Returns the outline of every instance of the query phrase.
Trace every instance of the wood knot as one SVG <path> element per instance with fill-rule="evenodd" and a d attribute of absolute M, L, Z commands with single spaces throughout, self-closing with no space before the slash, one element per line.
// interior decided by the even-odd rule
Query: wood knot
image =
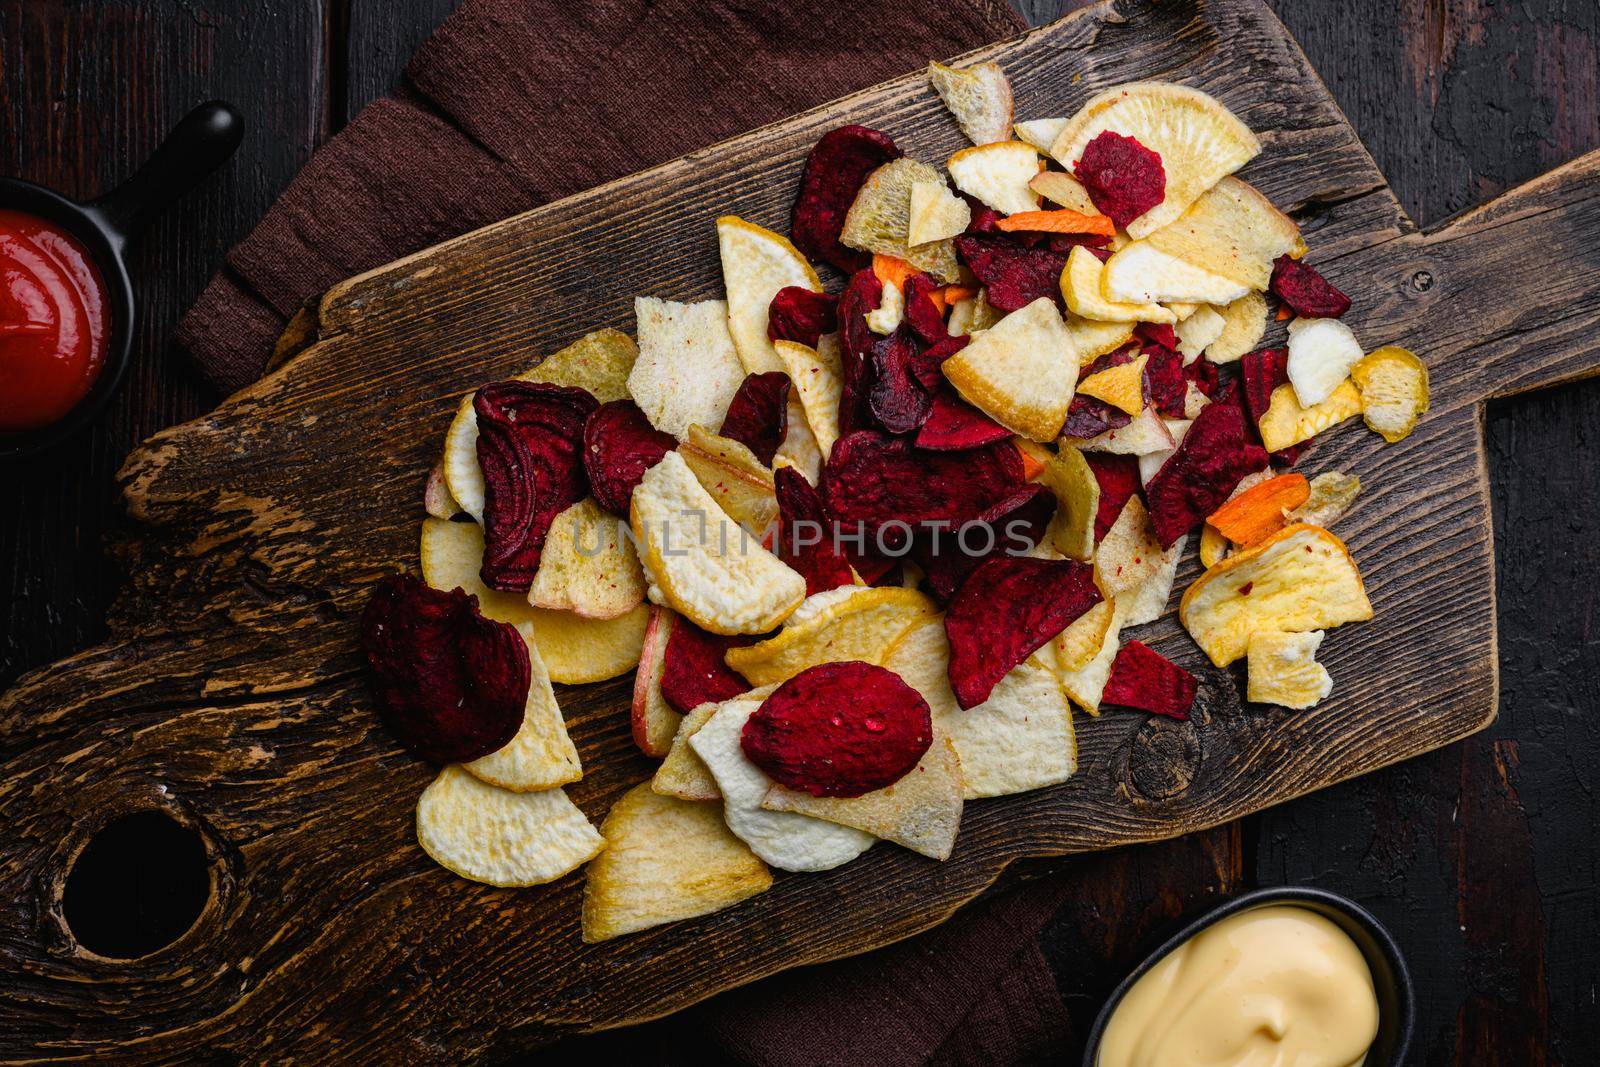
<path fill-rule="evenodd" d="M 1182 722 L 1153 714 L 1133 737 L 1128 752 L 1126 768 L 1126 789 L 1133 802 L 1166 802 L 1184 792 L 1197 776 L 1202 756 L 1200 740 L 1194 721 Z"/>
<path fill-rule="evenodd" d="M 1412 274 L 1410 281 L 1412 289 L 1418 293 L 1425 293 L 1432 289 L 1435 283 L 1435 279 L 1431 271 L 1424 269 L 1419 269 Z"/>

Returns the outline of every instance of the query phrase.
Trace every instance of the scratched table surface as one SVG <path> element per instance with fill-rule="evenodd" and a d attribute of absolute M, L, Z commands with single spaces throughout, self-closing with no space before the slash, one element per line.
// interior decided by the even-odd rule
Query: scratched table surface
<path fill-rule="evenodd" d="M 1600 494 L 1600 379 L 1491 405 L 1487 433 L 1496 545 L 1502 692 L 1497 723 L 1462 743 L 1196 836 L 1065 861 L 1059 874 L 1081 884 L 1041 939 L 1072 1025 L 1052 1060 L 1068 1054 L 1146 933 L 1192 905 L 1245 887 L 1308 883 L 1352 895 L 1385 920 L 1408 954 L 1419 995 L 1415 1064 L 1600 1063 L 1600 893 Z M 100 544 L 121 519 L 112 473 L 139 439 L 205 412 L 217 399 L 169 344 L 171 329 L 230 245 L 245 235 L 309 155 L 369 100 L 393 88 L 411 51 L 454 6 L 453 0 L 0 0 L 0 171 L 90 197 L 120 178 L 190 106 L 214 95 L 235 102 L 251 120 L 239 158 L 158 224 L 133 264 L 143 312 L 130 379 L 98 427 L 44 461 L 0 474 L 0 685 L 98 640 L 120 574 Z M 1600 145 L 1600 5 L 1590 0 L 1271 0 L 1361 135 L 1411 217 L 1427 226 Z M 720 1062 L 688 1018 L 678 1017 L 564 1044 L 541 1057 L 555 1063 L 624 1055 L 639 1063 Z M 1077 5 L 1068 0 L 1013 0 L 1030 23 L 1045 23 Z"/>

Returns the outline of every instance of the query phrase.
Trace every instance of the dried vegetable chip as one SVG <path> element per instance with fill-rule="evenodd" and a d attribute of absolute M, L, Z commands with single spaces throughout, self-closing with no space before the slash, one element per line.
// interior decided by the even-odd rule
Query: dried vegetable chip
<path fill-rule="evenodd" d="M 1273 262 L 1270 284 L 1271 291 L 1299 317 L 1338 319 L 1350 308 L 1349 297 L 1329 283 L 1311 266 L 1284 253 Z"/>
<path fill-rule="evenodd" d="M 563 715 L 556 698 L 549 674 L 538 649 L 531 624 L 523 623 L 518 627 L 528 651 L 530 664 L 530 681 L 522 722 L 510 742 L 492 752 L 462 765 L 472 775 L 492 785 L 516 792 L 525 792 L 548 789 L 578 780 L 583 776 L 579 755 L 567 732 Z"/>
<path fill-rule="evenodd" d="M 691 426 L 686 440 L 677 451 L 702 486 L 724 513 L 757 540 L 761 540 L 778 511 L 772 472 L 744 444 L 709 432 L 698 426 Z"/>
<path fill-rule="evenodd" d="M 775 636 L 748 647 L 731 649 L 726 655 L 727 664 L 742 674 L 753 685 L 777 684 L 819 664 L 857 660 L 877 664 L 908 628 L 936 614 L 937 606 L 920 592 L 891 586 L 856 590 L 795 622 L 789 623 Z M 818 596 L 829 597 L 845 590 L 833 590 Z"/>
<path fill-rule="evenodd" d="M 721 793 L 713 777 L 689 744 L 689 740 L 719 708 L 720 704 L 706 703 L 682 718 L 667 754 L 651 781 L 652 790 L 662 795 L 690 801 L 709 801 L 721 799 Z"/>
<path fill-rule="evenodd" d="M 1038 479 L 1053 495 L 1056 507 L 1047 532 L 1050 544 L 1065 557 L 1082 561 L 1090 561 L 1099 535 L 1097 529 L 1101 498 L 1100 484 L 1094 469 L 1084 455 L 1073 446 L 1065 444 L 1044 462 Z"/>
<path fill-rule="evenodd" d="M 1243 412 L 1237 404 L 1218 401 L 1206 407 L 1192 424 L 1175 454 L 1166 462 L 1146 487 L 1152 526 L 1163 549 L 1202 523 L 1228 497 L 1243 476 L 1268 466 L 1266 451 L 1249 440 Z"/>
<path fill-rule="evenodd" d="M 1248 642 L 1247 699 L 1252 702 L 1273 704 L 1299 710 L 1314 706 L 1332 692 L 1332 680 L 1325 667 L 1316 661 L 1315 656 L 1324 636 L 1322 631 L 1298 632 L 1262 632 L 1251 635 Z"/>
<path fill-rule="evenodd" d="M 915 441 L 917 448 L 939 451 L 961 451 L 980 447 L 1010 438 L 1012 432 L 962 400 L 952 388 L 946 387 L 934 395 L 929 415 L 918 431 Z"/>
<path fill-rule="evenodd" d="M 1177 320 L 1172 311 L 1155 303 L 1129 303 L 1114 301 L 1106 293 L 1103 284 L 1104 265 L 1088 247 L 1074 247 L 1068 257 L 1066 267 L 1059 277 L 1060 292 L 1069 309 L 1075 314 L 1084 318 L 1101 321 L 1171 323 Z"/>
<path fill-rule="evenodd" d="M 424 497 L 424 509 L 429 516 L 445 520 L 451 519 L 463 510 L 450 491 L 444 476 L 443 460 L 432 468 L 425 484 Z"/>
<path fill-rule="evenodd" d="M 822 335 L 833 333 L 838 329 L 837 309 L 838 297 L 802 286 L 785 286 L 774 295 L 768 309 L 767 335 L 770 341 L 793 341 L 814 349 Z"/>
<path fill-rule="evenodd" d="M 1092 567 L 1075 561 L 994 556 L 969 576 L 950 606 L 945 622 L 950 645 L 950 682 L 961 707 L 971 709 L 986 700 L 1000 679 L 1102 598 L 1094 583 Z"/>
<path fill-rule="evenodd" d="M 1289 523 L 1305 523 L 1319 526 L 1328 527 L 1345 513 L 1354 502 L 1360 490 L 1359 478 L 1338 472 L 1325 472 L 1311 479 L 1309 487 L 1309 496 L 1305 503 L 1291 512 L 1286 518 Z"/>
<path fill-rule="evenodd" d="M 966 68 L 957 68 L 930 61 L 928 68 L 929 81 L 966 136 L 977 146 L 1005 140 L 1013 119 L 1013 99 L 1010 85 L 999 65 L 989 60 Z"/>
<path fill-rule="evenodd" d="M 1395 346 L 1384 346 L 1369 354 L 1352 368 L 1351 377 L 1361 394 L 1364 420 L 1369 428 L 1383 436 L 1388 443 L 1395 443 L 1410 435 L 1420 417 L 1429 408 L 1429 382 L 1427 368 L 1412 352 Z"/>
<path fill-rule="evenodd" d="M 681 715 L 665 698 L 661 686 L 668 644 L 679 617 L 669 608 L 652 604 L 631 698 L 630 717 L 633 740 L 648 757 L 661 758 L 668 754 L 681 722 Z"/>
<path fill-rule="evenodd" d="M 1289 382 L 1294 386 L 1297 400 L 1302 407 L 1310 408 L 1322 403 L 1347 379 L 1353 366 L 1362 359 L 1362 349 L 1349 327 L 1334 319 L 1295 319 L 1288 327 L 1288 356 L 1286 371 Z"/>
<path fill-rule="evenodd" d="M 719 436 L 743 443 L 762 464 L 770 466 L 788 430 L 787 419 L 790 378 L 783 369 L 747 376 L 731 400 L 719 432 Z"/>
<path fill-rule="evenodd" d="M 782 370 L 768 335 L 770 306 L 778 293 L 787 287 L 799 287 L 822 291 L 820 279 L 802 254 L 785 237 L 734 216 L 722 216 L 716 223 L 729 319 L 728 328 L 746 372 L 753 375 Z"/>
<path fill-rule="evenodd" d="M 1039 199 L 1029 186 L 1029 181 L 1045 167 L 1037 150 L 1019 141 L 1003 140 L 959 150 L 945 162 L 950 176 L 958 189 L 998 212 L 1008 215 L 1038 210 Z"/>
<path fill-rule="evenodd" d="M 779 507 L 779 524 L 774 549 L 780 559 L 805 578 L 807 597 L 838 587 L 853 585 L 855 580 L 851 565 L 836 543 L 832 524 L 815 489 L 797 472 L 787 467 L 774 471 L 776 496 Z"/>
<path fill-rule="evenodd" d="M 1309 497 L 1310 489 L 1307 479 L 1299 473 L 1288 473 L 1271 478 L 1243 492 L 1234 495 L 1208 517 L 1207 524 L 1227 539 L 1240 546 L 1249 546 L 1282 528 L 1285 524 L 1285 515 L 1303 505 Z"/>
<path fill-rule="evenodd" d="M 1186 721 L 1198 689 L 1196 678 L 1138 641 L 1128 641 L 1117 653 L 1101 697 L 1101 703 L 1133 708 Z"/>
<path fill-rule="evenodd" d="M 826 262 L 844 272 L 858 271 L 868 264 L 868 256 L 839 242 L 847 214 L 859 190 L 875 169 L 904 155 L 886 134 L 860 125 L 846 125 L 823 135 L 807 156 L 792 214 L 791 236 L 796 246 L 809 258 Z"/>
<path fill-rule="evenodd" d="M 1310 440 L 1323 431 L 1362 412 L 1362 395 L 1353 382 L 1347 380 L 1339 384 L 1328 398 L 1312 408 L 1301 407 L 1292 384 L 1283 385 L 1274 390 L 1268 409 L 1259 422 L 1259 431 L 1264 445 L 1275 454 Z"/>
<path fill-rule="evenodd" d="M 655 793 L 647 783 L 634 787 L 615 803 L 599 828 L 607 847 L 587 868 L 582 913 L 582 937 L 585 943 L 596 943 L 663 924 L 710 914 L 734 905 L 769 889 L 773 879 L 766 865 L 729 831 L 718 809 Z"/>
<path fill-rule="evenodd" d="M 1079 181 L 1083 183 L 1097 209 L 1111 218 L 1119 228 L 1126 229 L 1131 222 L 1164 200 L 1166 177 L 1160 156 L 1135 139 L 1106 129 L 1087 142 L 1072 169 Z"/>
<path fill-rule="evenodd" d="M 824 335 L 819 342 L 820 348 L 811 348 L 796 342 L 778 341 L 774 346 L 793 384 L 793 390 L 803 407 L 807 423 L 814 434 L 818 447 L 824 458 L 828 457 L 840 432 L 840 412 L 843 390 L 837 338 L 832 335 Z"/>
<path fill-rule="evenodd" d="M 724 662 L 728 649 L 746 646 L 754 641 L 753 637 L 710 634 L 687 619 L 678 618 L 672 626 L 665 650 L 660 685 L 662 697 L 673 709 L 684 715 L 706 702 L 721 702 L 747 692 L 751 687 Z"/>
<path fill-rule="evenodd" d="M 1095 583 L 1105 596 L 1115 599 L 1138 587 L 1158 572 L 1163 563 L 1165 548 L 1157 541 L 1146 507 L 1136 495 L 1127 500 L 1116 520 L 1096 547 L 1094 555 Z"/>
<path fill-rule="evenodd" d="M 487 784 L 455 765 L 446 766 L 417 801 L 416 828 L 419 845 L 437 863 L 461 877 L 486 884 L 505 887 L 531 886 L 551 882 L 597 856 L 606 842 L 560 788 L 518 794 Z"/>
<path fill-rule="evenodd" d="M 483 516 L 485 547 L 482 575 L 485 585 L 503 591 L 526 591 L 538 569 L 545 539 L 556 516 L 589 493 L 583 458 L 583 427 L 598 404 L 584 389 L 515 381 L 484 386 L 473 399 L 478 428 L 477 453 L 485 484 Z"/>
<path fill-rule="evenodd" d="M 1060 431 L 1069 410 L 1077 382 L 1078 368 L 1071 337 L 1052 299 L 1041 297 L 977 336 L 943 364 L 944 375 L 967 402 L 1021 436 L 1037 441 L 1051 441 Z"/>
<path fill-rule="evenodd" d="M 909 325 L 903 325 L 891 334 L 875 343 L 871 351 L 870 366 L 871 385 L 867 393 L 867 408 L 876 424 L 893 434 L 907 434 L 918 428 L 930 416 L 933 394 L 917 377 L 915 365 L 919 355 L 919 346 Z"/>
<path fill-rule="evenodd" d="M 856 797 L 895 784 L 916 766 L 933 741 L 929 704 L 897 675 L 879 666 L 858 660 L 815 665 L 783 682 L 746 721 L 740 738 L 744 754 L 779 785 L 818 797 Z"/>
<path fill-rule="evenodd" d="M 724 301 L 716 300 L 682 303 L 641 296 L 635 300 L 639 355 L 628 377 L 628 392 L 655 428 L 682 440 L 690 425 L 717 425 L 746 374 L 728 327 L 728 307 Z"/>
<path fill-rule="evenodd" d="M 914 248 L 923 245 L 956 237 L 965 232 L 971 220 L 971 209 L 963 200 L 952 193 L 943 181 L 916 181 L 911 188 L 907 238 L 908 245 Z"/>
<path fill-rule="evenodd" d="M 1141 412 L 1145 406 L 1144 374 L 1149 355 L 1140 355 L 1137 359 L 1088 374 L 1077 383 L 1077 390 L 1079 394 L 1104 401 L 1132 416 Z"/>
<path fill-rule="evenodd" d="M 1217 337 L 1206 347 L 1205 358 L 1214 364 L 1224 364 L 1236 361 L 1259 344 L 1266 331 L 1268 310 L 1265 298 L 1259 292 L 1250 292 L 1221 308 L 1220 313 L 1223 320 L 1223 328 Z"/>
<path fill-rule="evenodd" d="M 852 248 L 905 260 L 917 269 L 929 272 L 945 283 L 959 281 L 959 269 L 951 241 L 934 241 L 911 247 L 908 243 L 911 189 L 915 183 L 944 181 L 942 175 L 935 168 L 908 158 L 899 158 L 874 170 L 858 192 L 849 210 L 840 239 L 843 244 Z"/>
<path fill-rule="evenodd" d="M 601 507 L 615 514 L 626 515 L 632 492 L 646 471 L 678 444 L 674 436 L 655 429 L 633 400 L 623 399 L 602 404 L 591 413 L 585 423 L 583 435 L 583 459 L 592 494 Z"/>
<path fill-rule="evenodd" d="M 1025 248 L 1005 236 L 967 235 L 956 239 L 955 246 L 962 259 L 984 285 L 985 298 L 992 307 L 1003 312 L 1016 311 L 1041 298 L 1053 299 L 1059 290 L 1062 272 L 1067 262 L 1067 256 L 1044 248 Z"/>
<path fill-rule="evenodd" d="M 585 498 L 556 516 L 545 542 L 540 565 L 528 592 L 528 600 L 534 607 L 559 611 L 569 611 L 586 618 L 613 620 L 642 604 L 647 588 L 636 552 L 621 522 L 602 511 L 593 498 Z"/>
<path fill-rule="evenodd" d="M 522 380 L 580 388 L 591 394 L 601 405 L 629 397 L 627 381 L 638 354 L 638 348 L 627 334 L 608 328 L 592 332 L 548 356 L 532 369 L 516 377 Z"/>
<path fill-rule="evenodd" d="M 985 511 L 951 529 L 928 532 L 916 540 L 917 558 L 935 595 L 945 602 L 954 597 L 964 581 L 983 561 L 997 555 L 1022 555 L 1043 541 L 1055 507 L 1055 498 L 1044 485 L 1029 484 L 1020 487 L 1009 496 Z"/>

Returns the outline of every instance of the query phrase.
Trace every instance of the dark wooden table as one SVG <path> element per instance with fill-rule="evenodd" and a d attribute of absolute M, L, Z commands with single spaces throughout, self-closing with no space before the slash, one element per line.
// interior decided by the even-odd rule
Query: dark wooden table
<path fill-rule="evenodd" d="M 1600 380 L 1491 406 L 1488 431 L 1499 585 L 1502 694 L 1498 724 L 1466 742 L 1199 836 L 1072 861 L 1087 891 L 1052 920 L 1044 945 L 1075 1021 L 1089 1017 L 1145 932 L 1190 904 L 1221 893 L 1261 884 L 1309 883 L 1354 895 L 1388 923 L 1408 953 L 1420 997 L 1416 1064 L 1588 1064 L 1600 1061 L 1600 894 L 1600 796 L 1600 472 Z M 170 330 L 233 242 L 244 236 L 310 154 L 366 102 L 393 87 L 410 52 L 454 6 L 453 0 L 0 0 L 0 171 L 91 197 L 127 173 L 190 106 L 212 96 L 232 101 L 250 124 L 239 158 L 155 227 L 134 257 L 142 309 L 134 371 L 103 422 L 43 462 L 0 472 L 1 685 L 100 638 L 119 572 L 100 544 L 121 517 L 111 474 L 140 438 L 202 413 L 217 400 L 168 343 Z M 1472 0 L 1272 0 L 1355 125 L 1412 217 L 1427 226 L 1600 144 L 1600 7 L 1591 0 L 1536 0 L 1494 5 Z M 707 1061 L 691 1024 L 672 1019 L 563 1046 L 552 1061 L 625 1053 L 644 1062 Z M 1045 22 L 1075 5 L 1069 0 L 1014 0 L 1031 22 Z"/>

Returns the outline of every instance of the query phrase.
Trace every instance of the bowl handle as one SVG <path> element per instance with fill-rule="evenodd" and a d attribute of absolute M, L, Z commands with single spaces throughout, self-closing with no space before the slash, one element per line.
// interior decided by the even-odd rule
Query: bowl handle
<path fill-rule="evenodd" d="M 122 246 L 135 237 L 154 217 L 228 159 L 238 147 L 243 137 L 243 119 L 233 107 L 218 100 L 197 106 L 176 125 L 142 167 L 115 189 L 86 206 L 106 228 L 113 241 Z"/>

